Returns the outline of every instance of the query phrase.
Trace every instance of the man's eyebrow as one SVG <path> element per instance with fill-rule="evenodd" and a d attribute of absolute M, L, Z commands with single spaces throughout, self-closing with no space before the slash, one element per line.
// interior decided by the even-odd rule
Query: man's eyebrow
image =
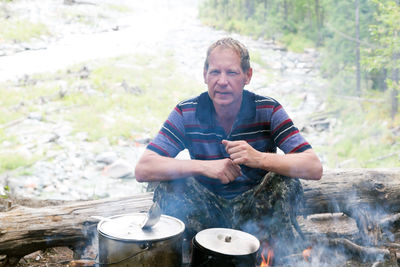
<path fill-rule="evenodd" d="M 217 68 L 210 68 L 209 71 L 210 72 L 217 71 L 221 71 Z"/>

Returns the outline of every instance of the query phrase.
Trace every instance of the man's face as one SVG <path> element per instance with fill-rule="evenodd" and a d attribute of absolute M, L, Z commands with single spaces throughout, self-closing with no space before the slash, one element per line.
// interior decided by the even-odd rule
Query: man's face
<path fill-rule="evenodd" d="M 241 67 L 239 55 L 232 49 L 220 47 L 216 47 L 211 53 L 209 57 L 209 65 L 208 70 L 204 70 L 204 80 L 208 87 L 208 93 L 213 102 L 215 107 L 234 107 L 239 108 L 242 100 L 242 94 L 244 86 L 249 83 L 252 75 L 252 71 L 251 67 L 245 74 Z"/>

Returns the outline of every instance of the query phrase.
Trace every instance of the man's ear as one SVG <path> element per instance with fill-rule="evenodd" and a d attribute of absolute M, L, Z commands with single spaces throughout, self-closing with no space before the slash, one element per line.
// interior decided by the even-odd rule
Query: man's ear
<path fill-rule="evenodd" d="M 252 72 L 253 72 L 251 67 L 250 67 L 247 72 L 246 75 L 246 79 L 245 83 L 246 85 L 250 83 L 252 76 Z"/>

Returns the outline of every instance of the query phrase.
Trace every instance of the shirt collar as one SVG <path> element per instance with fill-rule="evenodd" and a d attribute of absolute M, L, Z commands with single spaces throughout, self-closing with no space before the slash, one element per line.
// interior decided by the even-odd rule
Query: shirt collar
<path fill-rule="evenodd" d="M 215 111 L 214 106 L 211 99 L 208 94 L 208 92 L 204 92 L 199 96 L 198 101 L 198 106 L 196 110 L 196 118 L 203 124 L 210 124 L 215 125 Z M 254 117 L 256 112 L 255 98 L 255 94 L 243 89 L 243 96 L 241 105 L 240 110 L 238 116 L 238 120 L 243 120 L 250 119 Z"/>

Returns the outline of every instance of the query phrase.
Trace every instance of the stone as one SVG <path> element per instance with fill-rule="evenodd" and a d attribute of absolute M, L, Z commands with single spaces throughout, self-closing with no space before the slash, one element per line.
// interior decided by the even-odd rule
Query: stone
<path fill-rule="evenodd" d="M 117 153 L 116 153 L 112 151 L 108 152 L 104 152 L 98 155 L 95 159 L 96 162 L 100 163 L 104 163 L 108 165 L 114 163 L 118 158 L 118 157 Z"/>
<path fill-rule="evenodd" d="M 113 164 L 109 165 L 104 168 L 103 175 L 113 178 L 128 178 L 133 177 L 133 167 L 128 161 L 121 159 L 116 160 Z"/>

